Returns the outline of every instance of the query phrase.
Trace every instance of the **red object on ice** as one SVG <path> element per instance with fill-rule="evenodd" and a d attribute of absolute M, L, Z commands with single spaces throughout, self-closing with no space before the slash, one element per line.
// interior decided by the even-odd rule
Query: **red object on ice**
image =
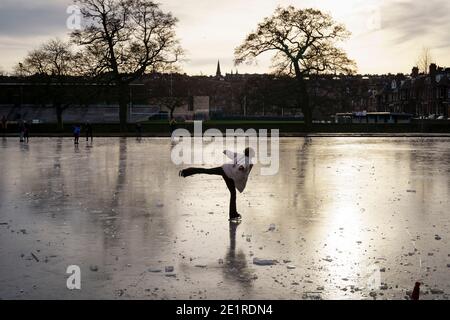
<path fill-rule="evenodd" d="M 416 282 L 411 297 L 412 300 L 419 300 L 420 290 L 420 283 L 418 282 Z"/>

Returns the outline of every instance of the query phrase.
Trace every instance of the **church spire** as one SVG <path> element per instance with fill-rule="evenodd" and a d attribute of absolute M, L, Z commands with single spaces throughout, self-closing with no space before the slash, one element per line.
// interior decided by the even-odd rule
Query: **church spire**
<path fill-rule="evenodd" d="M 220 66 L 220 61 L 218 60 L 217 66 L 216 77 L 222 77 Z"/>

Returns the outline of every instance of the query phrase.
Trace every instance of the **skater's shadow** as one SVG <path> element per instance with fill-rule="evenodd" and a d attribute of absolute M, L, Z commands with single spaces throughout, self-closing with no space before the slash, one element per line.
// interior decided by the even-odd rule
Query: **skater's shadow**
<path fill-rule="evenodd" d="M 252 287 L 252 282 L 253 276 L 247 265 L 246 257 L 245 253 L 241 250 L 236 251 L 236 230 L 240 223 L 230 222 L 229 225 L 229 232 L 230 244 L 225 256 L 224 263 L 225 265 L 223 270 L 225 279 L 231 282 L 236 282 L 241 285 L 243 289 L 248 290 Z"/>

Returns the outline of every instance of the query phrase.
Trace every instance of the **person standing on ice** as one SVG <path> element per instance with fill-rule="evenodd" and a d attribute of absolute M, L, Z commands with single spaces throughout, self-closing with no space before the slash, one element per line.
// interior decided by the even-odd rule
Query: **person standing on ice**
<path fill-rule="evenodd" d="M 253 166 L 251 161 L 255 154 L 253 148 L 246 148 L 243 154 L 239 154 L 225 150 L 223 153 L 233 161 L 222 165 L 222 166 L 214 168 L 190 168 L 184 169 L 179 172 L 179 176 L 186 177 L 197 174 L 219 175 L 223 178 L 230 192 L 229 217 L 230 221 L 241 219 L 241 215 L 237 212 L 236 203 L 236 189 L 241 193 L 244 191 L 248 178 Z"/>
<path fill-rule="evenodd" d="M 93 129 L 92 125 L 88 122 L 86 122 L 85 127 L 86 142 L 88 142 L 90 137 L 91 142 L 92 144 L 93 140 Z"/>
<path fill-rule="evenodd" d="M 3 115 L 1 120 L 2 132 L 3 136 L 5 136 L 7 131 L 7 123 L 8 125 L 7 118 L 4 116 L 6 115 Z"/>
<path fill-rule="evenodd" d="M 79 139 L 81 131 L 81 127 L 80 125 L 76 125 L 73 127 L 74 143 L 76 145 L 80 144 L 79 143 Z"/>
<path fill-rule="evenodd" d="M 25 120 L 23 123 L 23 138 L 24 142 L 28 143 L 29 141 L 29 126 L 27 122 Z"/>
<path fill-rule="evenodd" d="M 24 142 L 25 140 L 25 122 L 21 119 L 19 122 L 20 138 L 20 142 Z"/>

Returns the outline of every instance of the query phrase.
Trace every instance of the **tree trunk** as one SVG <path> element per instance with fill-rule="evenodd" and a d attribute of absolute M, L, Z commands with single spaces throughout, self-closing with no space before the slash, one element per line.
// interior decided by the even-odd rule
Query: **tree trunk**
<path fill-rule="evenodd" d="M 297 99 L 300 104 L 301 109 L 303 113 L 304 117 L 305 125 L 309 132 L 312 126 L 312 111 L 308 92 L 307 88 L 307 84 L 300 69 L 298 62 L 294 64 L 294 68 L 297 81 L 299 85 L 299 89 L 297 93 L 298 97 Z"/>
<path fill-rule="evenodd" d="M 127 131 L 128 115 L 128 104 L 129 100 L 128 93 L 128 88 L 127 84 L 120 83 L 117 85 L 118 89 L 119 111 L 120 129 L 121 133 L 126 133 Z"/>
<path fill-rule="evenodd" d="M 298 101 L 300 102 L 300 106 L 303 113 L 304 117 L 305 124 L 307 129 L 310 129 L 312 125 L 312 112 L 310 104 L 310 101 L 305 80 L 302 78 L 297 78 L 298 82 L 299 82 Z"/>
<path fill-rule="evenodd" d="M 57 121 L 57 126 L 59 130 L 63 130 L 63 118 L 62 120 L 63 109 L 60 104 L 56 104 L 55 106 Z"/>

